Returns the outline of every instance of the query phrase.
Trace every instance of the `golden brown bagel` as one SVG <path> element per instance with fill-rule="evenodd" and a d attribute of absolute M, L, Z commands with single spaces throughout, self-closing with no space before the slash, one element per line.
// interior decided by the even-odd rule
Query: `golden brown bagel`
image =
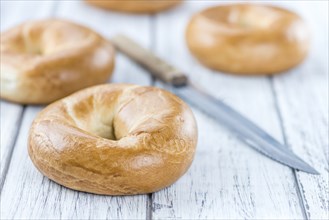
<path fill-rule="evenodd" d="M 123 84 L 114 84 L 110 85 L 101 85 L 85 89 L 60 100 L 46 107 L 35 119 L 29 132 L 29 154 L 36 167 L 46 176 L 58 183 L 72 189 L 99 194 L 112 195 L 123 195 L 147 193 L 156 191 L 170 185 L 186 172 L 193 159 L 197 141 L 197 132 L 196 123 L 192 111 L 184 102 L 174 95 L 164 90 L 153 87 L 147 87 Z"/>
<path fill-rule="evenodd" d="M 217 70 L 240 74 L 272 74 L 286 70 L 298 64 L 304 59 L 308 52 L 309 48 L 309 32 L 303 20 L 296 14 L 287 10 L 275 7 L 262 5 L 244 4 L 234 4 L 209 8 L 194 15 L 188 25 L 186 32 L 186 39 L 188 47 L 194 56 L 204 65 Z"/>
<path fill-rule="evenodd" d="M 1 98 L 20 103 L 33 104 L 48 103 L 63 97 L 75 91 L 89 86 L 106 82 L 111 75 L 114 65 L 114 50 L 112 45 L 95 32 L 85 27 L 63 20 L 52 19 L 50 20 L 36 21 L 28 22 L 13 28 L 1 34 Z"/>
<path fill-rule="evenodd" d="M 155 13 L 161 11 L 166 10 L 175 6 L 181 3 L 182 0 L 85 0 L 89 3 L 96 6 L 112 10 L 125 12 L 136 13 Z"/>

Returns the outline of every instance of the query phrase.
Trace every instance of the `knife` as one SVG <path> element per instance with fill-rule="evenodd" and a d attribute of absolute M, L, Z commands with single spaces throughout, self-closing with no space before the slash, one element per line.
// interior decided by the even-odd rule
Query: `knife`
<path fill-rule="evenodd" d="M 258 126 L 251 121 L 223 102 L 207 94 L 187 79 L 187 76 L 177 69 L 155 55 L 150 51 L 142 47 L 131 39 L 123 35 L 117 35 L 111 40 L 117 50 L 118 50 L 148 70 L 151 75 L 166 83 L 168 89 L 190 104 L 194 106 L 214 119 L 218 122 L 225 125 L 228 129 L 235 133 L 239 139 L 266 156 L 282 164 L 298 170 L 313 174 L 318 174 L 320 173 L 296 155 L 286 146 L 280 143 Z"/>

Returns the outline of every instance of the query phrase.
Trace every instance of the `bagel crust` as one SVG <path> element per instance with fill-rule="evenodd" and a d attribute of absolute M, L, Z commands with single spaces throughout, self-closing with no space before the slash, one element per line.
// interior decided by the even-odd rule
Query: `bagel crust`
<path fill-rule="evenodd" d="M 102 0 L 86 0 L 89 4 L 97 6 L 103 8 L 111 10 L 124 12 L 135 13 L 154 13 L 165 10 L 169 9 L 181 3 L 183 1 L 179 0 L 137 0 L 139 1 L 133 0 L 108 0 L 110 1 Z"/>
<path fill-rule="evenodd" d="M 28 152 L 34 164 L 45 176 L 58 183 L 72 189 L 98 194 L 111 195 L 128 195 L 154 192 L 170 185 L 186 172 L 193 160 L 197 142 L 197 131 L 196 122 L 191 110 L 181 99 L 166 91 L 158 88 L 124 84 L 109 84 L 88 88 L 73 94 L 50 105 L 40 112 L 34 121 L 30 130 Z"/>
<path fill-rule="evenodd" d="M 260 74 L 272 74 L 281 72 L 291 68 L 302 62 L 306 56 L 309 50 L 309 34 L 307 26 L 304 22 L 297 14 L 281 8 L 255 4 L 230 4 L 208 8 L 194 15 L 187 26 L 186 33 L 186 39 L 188 47 L 191 52 L 202 64 L 213 69 L 230 73 L 255 75 Z"/>
<path fill-rule="evenodd" d="M 67 21 L 55 19 L 35 21 L 28 22 L 13 28 L 1 34 L 1 98 L 15 102 L 25 104 L 36 104 L 49 103 L 66 96 L 76 91 L 86 87 L 106 82 L 111 75 L 114 65 L 114 49 L 112 45 L 95 32 L 85 27 Z"/>

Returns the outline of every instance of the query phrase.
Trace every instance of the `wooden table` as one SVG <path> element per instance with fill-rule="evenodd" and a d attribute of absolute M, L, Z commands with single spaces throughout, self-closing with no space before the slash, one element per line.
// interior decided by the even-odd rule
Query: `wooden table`
<path fill-rule="evenodd" d="M 246 77 L 227 75 L 210 70 L 200 65 L 187 50 L 184 38 L 184 30 L 191 15 L 207 6 L 224 3 L 220 1 L 190 1 L 168 12 L 152 15 L 132 15 L 111 12 L 92 7 L 81 1 L 1 1 L 1 32 L 25 20 L 52 17 L 60 17 L 75 21 L 90 27 L 109 38 L 118 33 L 125 33 L 183 70 L 196 82 L 208 92 L 229 104 L 254 121 L 322 173 L 318 176 L 298 172 L 272 161 L 248 147 L 222 126 L 194 108 L 199 130 L 198 148 L 193 164 L 189 170 L 181 179 L 171 186 L 158 192 L 146 195 L 118 197 L 101 196 L 70 190 L 51 181 L 42 175 L 33 165 L 27 153 L 27 136 L 30 125 L 35 116 L 45 106 L 25 106 L 1 101 L 1 219 L 208 219 L 280 219 L 325 219 L 329 216 L 328 155 L 328 1 L 278 2 L 272 3 L 295 11 L 302 15 L 309 24 L 312 34 L 312 49 L 308 58 L 303 64 L 285 74 L 271 77 Z M 158 85 L 143 69 L 118 53 L 116 68 L 112 82 L 126 82 L 147 85 Z"/>

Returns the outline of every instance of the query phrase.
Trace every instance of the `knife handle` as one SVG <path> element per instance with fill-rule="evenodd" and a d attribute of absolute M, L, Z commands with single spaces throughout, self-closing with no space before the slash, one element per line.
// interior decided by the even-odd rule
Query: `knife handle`
<path fill-rule="evenodd" d="M 165 82 L 177 87 L 186 85 L 188 80 L 187 76 L 177 69 L 169 64 L 165 61 L 158 57 L 150 51 L 140 46 L 140 45 L 129 38 L 123 35 L 117 35 L 110 40 L 118 50 L 125 54 L 130 58 L 145 68 L 150 71 L 151 75 Z"/>

